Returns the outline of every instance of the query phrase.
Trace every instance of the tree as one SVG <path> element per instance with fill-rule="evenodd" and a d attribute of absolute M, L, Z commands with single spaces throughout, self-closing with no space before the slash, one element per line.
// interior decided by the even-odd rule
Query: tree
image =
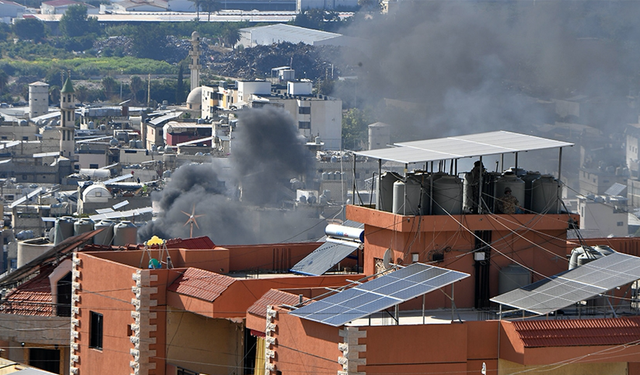
<path fill-rule="evenodd" d="M 4 92 L 8 83 L 8 76 L 4 71 L 0 71 L 0 95 L 4 94 Z"/>
<path fill-rule="evenodd" d="M 61 18 L 59 24 L 60 30 L 64 36 L 75 38 L 89 34 L 98 34 L 100 29 L 96 17 L 87 17 L 87 7 L 84 5 L 71 5 Z"/>
<path fill-rule="evenodd" d="M 343 147 L 344 149 L 357 150 L 362 149 L 366 143 L 367 137 L 368 126 L 371 122 L 370 115 L 367 110 L 361 110 L 353 107 L 344 113 L 342 123 L 342 133 Z"/>
<path fill-rule="evenodd" d="M 102 84 L 105 94 L 107 100 L 109 100 L 114 94 L 114 93 L 118 86 L 118 82 L 112 77 L 106 76 L 108 77 L 103 78 L 102 80 Z"/>
<path fill-rule="evenodd" d="M 166 40 L 166 32 L 164 28 L 159 25 L 143 24 L 137 28 L 137 32 L 132 35 L 132 46 L 136 57 L 143 58 L 149 58 L 157 60 L 162 60 L 166 57 L 165 54 L 167 41 Z"/>
<path fill-rule="evenodd" d="M 226 24 L 220 35 L 220 43 L 225 46 L 228 46 L 235 49 L 235 45 L 240 39 L 240 34 L 237 26 L 233 26 L 228 24 Z"/>
<path fill-rule="evenodd" d="M 183 63 L 180 63 L 179 66 L 178 76 L 177 80 L 176 91 L 176 103 L 182 103 L 184 100 L 184 83 L 183 81 L 184 67 Z"/>
<path fill-rule="evenodd" d="M 200 0 L 200 6 L 202 10 L 208 13 L 208 22 L 210 22 L 210 17 L 212 12 L 216 12 L 219 8 L 219 4 L 217 0 Z"/>
<path fill-rule="evenodd" d="M 37 41 L 41 41 L 45 36 L 45 24 L 37 19 L 33 18 L 29 18 L 16 21 L 12 27 L 12 31 L 21 39 L 27 39 Z"/>
<path fill-rule="evenodd" d="M 143 88 L 144 83 L 140 77 L 138 76 L 132 76 L 131 79 L 130 84 L 130 88 L 132 95 L 132 99 L 134 103 L 138 103 L 138 98 L 139 92 L 144 89 Z"/>

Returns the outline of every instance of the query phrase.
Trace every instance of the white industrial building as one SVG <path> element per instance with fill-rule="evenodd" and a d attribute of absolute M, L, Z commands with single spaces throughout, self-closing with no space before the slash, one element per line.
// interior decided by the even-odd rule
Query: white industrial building
<path fill-rule="evenodd" d="M 22 5 L 12 1 L 0 0 L 0 21 L 6 23 L 11 23 L 12 19 L 22 15 L 23 14 L 27 13 L 27 8 Z"/>
<path fill-rule="evenodd" d="M 260 45 L 268 45 L 286 42 L 295 44 L 302 43 L 315 46 L 320 45 L 327 45 L 344 46 L 352 44 L 353 38 L 347 37 L 341 34 L 322 31 L 284 24 L 275 24 L 273 25 L 245 28 L 239 30 L 240 38 L 236 46 L 242 46 L 246 48 L 253 47 Z"/>

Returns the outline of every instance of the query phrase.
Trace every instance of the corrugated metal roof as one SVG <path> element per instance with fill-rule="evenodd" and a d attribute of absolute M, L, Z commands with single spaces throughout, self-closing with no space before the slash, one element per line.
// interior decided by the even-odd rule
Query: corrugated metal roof
<path fill-rule="evenodd" d="M 272 289 L 266 293 L 252 305 L 248 308 L 247 312 L 261 317 L 266 318 L 266 310 L 268 305 L 284 305 L 282 304 L 293 306 L 300 302 L 300 297 L 296 295 L 283 291 Z M 303 301 L 307 301 L 309 299 L 303 297 Z"/>
<path fill-rule="evenodd" d="M 526 347 L 584 346 L 603 345 L 618 345 L 640 340 L 640 317 L 621 317 L 623 318 L 570 320 L 537 320 L 512 322 L 513 326 Z"/>
<path fill-rule="evenodd" d="M 432 161 L 449 160 L 473 157 L 547 149 L 573 146 L 572 143 L 564 142 L 533 136 L 504 131 L 495 131 L 484 133 L 408 142 L 396 143 L 394 148 L 387 148 L 367 151 L 355 152 L 356 155 L 397 162 L 406 164 L 411 163 L 419 163 Z"/>
<path fill-rule="evenodd" d="M 166 289 L 180 294 L 212 302 L 220 296 L 236 279 L 212 272 L 194 268 L 189 268 Z"/>

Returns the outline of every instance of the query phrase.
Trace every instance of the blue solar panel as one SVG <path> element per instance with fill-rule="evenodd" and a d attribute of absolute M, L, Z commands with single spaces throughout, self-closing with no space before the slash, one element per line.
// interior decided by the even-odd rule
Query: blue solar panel
<path fill-rule="evenodd" d="M 440 288 L 470 276 L 465 273 L 419 263 L 414 264 L 343 291 L 290 312 L 290 314 L 306 319 L 334 326 L 341 326 L 353 320 L 361 318 Z"/>
<path fill-rule="evenodd" d="M 291 268 L 292 272 L 300 274 L 318 276 L 323 274 L 358 249 L 363 244 L 350 241 L 329 239 L 327 241 Z"/>
<path fill-rule="evenodd" d="M 612 289 L 640 279 L 640 258 L 617 252 L 581 266 L 572 270 L 563 272 L 546 279 L 492 298 L 490 301 L 542 315 L 561 309 L 576 303 L 599 295 Z"/>

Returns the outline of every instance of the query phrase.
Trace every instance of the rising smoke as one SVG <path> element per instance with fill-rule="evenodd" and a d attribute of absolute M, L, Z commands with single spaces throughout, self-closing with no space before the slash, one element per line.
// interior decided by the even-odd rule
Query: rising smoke
<path fill-rule="evenodd" d="M 541 103 L 555 99 L 565 99 L 581 95 L 598 98 L 608 110 L 595 111 L 582 120 L 599 129 L 619 129 L 630 120 L 637 120 L 626 111 L 620 111 L 619 101 L 625 102 L 630 89 L 638 90 L 639 47 L 640 28 L 636 21 L 640 8 L 632 1 L 418 1 L 397 1 L 397 10 L 388 15 L 356 20 L 344 33 L 367 40 L 368 49 L 364 50 L 348 49 L 344 61 L 353 68 L 349 73 L 359 76 L 357 91 L 358 101 L 372 108 L 379 108 L 378 119 L 395 126 L 393 142 L 463 134 L 502 129 L 529 132 L 532 126 L 555 122 L 555 113 Z M 347 98 L 354 95 L 354 91 L 336 92 L 337 96 Z M 395 102 L 403 105 L 388 105 Z"/>
<path fill-rule="evenodd" d="M 194 236 L 207 235 L 218 245 L 269 243 L 285 241 L 304 231 L 309 223 L 302 212 L 279 210 L 283 202 L 294 198 L 289 182 L 291 178 L 307 178 L 314 173 L 314 164 L 311 153 L 306 149 L 291 116 L 282 109 L 268 106 L 260 109 L 248 109 L 240 112 L 232 146 L 230 158 L 226 160 L 214 159 L 212 163 L 183 165 L 174 172 L 170 181 L 162 191 L 153 193 L 152 197 L 162 211 L 161 216 L 149 223 L 139 231 L 140 240 L 145 241 L 155 234 L 162 238 L 189 237 L 189 225 L 184 225 L 188 218 L 186 214 L 195 209 L 195 215 L 204 215 L 197 218 L 199 229 L 194 228 Z"/>

